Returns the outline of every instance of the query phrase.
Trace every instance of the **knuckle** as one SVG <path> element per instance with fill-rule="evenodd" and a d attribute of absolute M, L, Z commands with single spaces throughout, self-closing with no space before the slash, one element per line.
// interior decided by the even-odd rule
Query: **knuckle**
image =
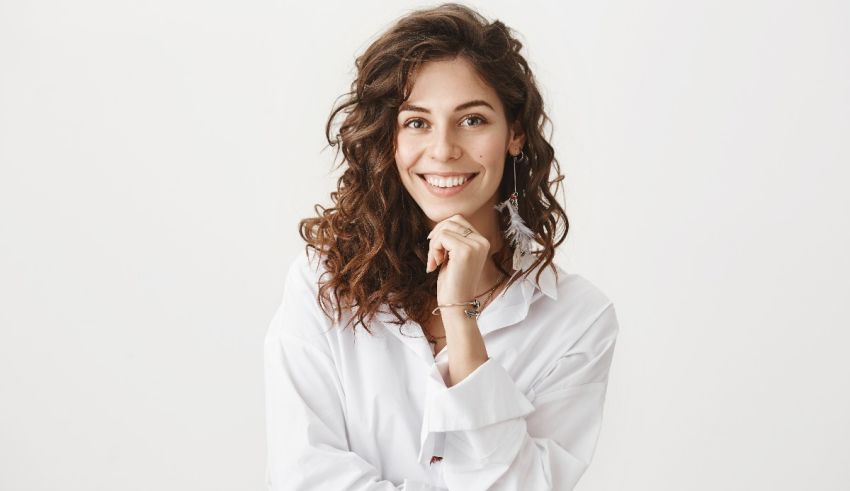
<path fill-rule="evenodd" d="M 468 245 L 463 245 L 458 248 L 457 254 L 464 259 L 468 259 L 471 255 L 472 250 L 472 246 Z"/>

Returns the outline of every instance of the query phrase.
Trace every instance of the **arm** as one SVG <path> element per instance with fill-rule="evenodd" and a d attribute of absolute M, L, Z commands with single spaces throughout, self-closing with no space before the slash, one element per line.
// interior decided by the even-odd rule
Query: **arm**
<path fill-rule="evenodd" d="M 496 359 L 490 358 L 457 384 L 447 388 L 435 380 L 429 380 L 426 408 L 428 432 L 445 432 L 445 446 L 443 454 L 444 478 L 449 489 L 469 491 L 491 489 L 572 490 L 590 463 L 599 434 L 609 371 L 618 330 L 618 325 L 613 305 L 609 303 L 589 326 L 581 337 L 565 355 L 558 359 L 543 378 L 532 387 L 534 404 L 527 399 Z"/>
<path fill-rule="evenodd" d="M 344 393 L 326 342 L 320 333 L 330 327 L 315 300 L 315 289 L 310 284 L 312 277 L 304 263 L 294 262 L 290 269 L 285 286 L 283 299 L 272 320 L 264 341 L 266 399 L 267 455 L 266 477 L 268 489 L 272 491 L 295 490 L 355 489 L 360 490 L 430 490 L 428 484 L 407 480 L 398 487 L 388 480 L 382 480 L 375 467 L 349 449 L 345 425 Z"/>

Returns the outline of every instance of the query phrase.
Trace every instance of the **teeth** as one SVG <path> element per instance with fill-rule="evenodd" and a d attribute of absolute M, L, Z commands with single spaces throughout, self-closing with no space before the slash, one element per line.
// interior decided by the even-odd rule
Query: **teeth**
<path fill-rule="evenodd" d="M 434 186 L 446 188 L 447 187 L 453 187 L 461 185 L 468 179 L 464 176 L 457 176 L 446 178 L 439 177 L 435 176 L 425 176 L 428 183 Z"/>

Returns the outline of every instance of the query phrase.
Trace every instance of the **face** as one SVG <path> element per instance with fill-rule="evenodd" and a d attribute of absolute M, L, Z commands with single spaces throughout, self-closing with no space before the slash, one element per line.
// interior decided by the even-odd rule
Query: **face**
<path fill-rule="evenodd" d="M 509 125 L 497 92 L 479 77 L 470 63 L 461 57 L 452 60 L 428 62 L 421 66 L 407 101 L 398 110 L 395 161 L 404 186 L 432 223 L 432 227 L 438 222 L 458 213 L 470 219 L 481 219 L 482 214 L 497 214 L 493 207 L 498 199 L 498 190 L 504 171 L 505 159 L 509 152 L 514 155 L 519 153 L 524 140 L 518 125 Z"/>

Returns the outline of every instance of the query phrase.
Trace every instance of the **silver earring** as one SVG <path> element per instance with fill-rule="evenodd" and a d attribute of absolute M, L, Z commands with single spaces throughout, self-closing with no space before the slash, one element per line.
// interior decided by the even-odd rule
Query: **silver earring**
<path fill-rule="evenodd" d="M 513 270 L 520 269 L 521 258 L 530 251 L 530 244 L 534 239 L 534 233 L 525 223 L 519 213 L 516 171 L 516 166 L 517 160 L 524 161 L 526 158 L 521 149 L 520 157 L 513 155 L 514 192 L 504 201 L 495 206 L 496 210 L 501 211 L 507 207 L 510 219 L 508 227 L 505 232 L 505 236 L 510 242 L 514 249 L 513 260 Z"/>

